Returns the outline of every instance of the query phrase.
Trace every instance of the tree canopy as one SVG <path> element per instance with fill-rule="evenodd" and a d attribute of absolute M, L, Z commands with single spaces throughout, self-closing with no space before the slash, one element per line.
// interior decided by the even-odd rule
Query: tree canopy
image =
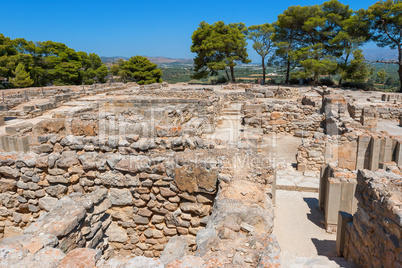
<path fill-rule="evenodd" d="M 11 39 L 0 33 L 0 76 L 9 77 L 13 87 L 26 87 L 32 85 L 36 86 L 57 85 L 68 85 L 91 84 L 95 82 L 104 82 L 107 67 L 103 65 L 99 56 L 93 53 L 88 54 L 81 51 L 76 52 L 75 50 L 66 46 L 65 44 L 51 41 L 38 42 L 28 41 L 22 38 Z M 23 74 L 21 68 L 28 73 L 32 83 L 16 83 L 21 79 L 14 76 Z M 17 72 L 17 67 L 20 63 L 22 65 Z"/>
<path fill-rule="evenodd" d="M 26 72 L 23 64 L 21 63 L 19 63 L 15 71 L 15 77 L 10 79 L 10 82 L 16 86 L 17 87 L 27 87 L 33 84 L 33 80 L 30 78 L 29 73 Z"/>
<path fill-rule="evenodd" d="M 121 59 L 115 64 L 111 68 L 111 74 L 118 76 L 124 81 L 130 80 L 136 82 L 141 85 L 147 84 L 158 83 L 162 83 L 162 71 L 157 68 L 157 64 L 151 63 L 146 57 L 140 56 L 135 56 L 126 61 Z"/>
<path fill-rule="evenodd" d="M 246 26 L 242 23 L 225 24 L 222 20 L 211 25 L 205 22 L 201 22 L 199 26 L 192 36 L 192 41 L 191 52 L 198 53 L 194 59 L 194 67 L 195 71 L 194 78 L 201 78 L 205 77 L 209 74 L 216 75 L 218 70 L 225 70 L 228 80 L 235 81 L 234 68 L 239 62 L 244 63 L 252 62 L 248 59 L 246 36 L 243 32 Z M 229 67 L 231 76 L 230 78 L 226 68 Z"/>
<path fill-rule="evenodd" d="M 392 49 L 397 49 L 398 55 L 398 60 L 386 62 L 391 63 L 398 64 L 399 68 L 398 72 L 401 85 L 399 91 L 402 92 L 402 1 L 394 0 L 387 0 L 385 1 L 380 1 L 371 6 L 366 10 L 361 10 L 359 11 L 362 16 L 369 25 L 369 29 L 371 30 L 372 40 L 376 42 L 379 47 L 389 47 Z"/>
<path fill-rule="evenodd" d="M 272 63 L 274 56 L 274 43 L 272 37 L 274 32 L 274 28 L 272 24 L 267 23 L 260 25 L 255 25 L 248 27 L 246 32 L 247 34 L 247 38 L 253 41 L 253 45 L 252 46 L 255 51 L 261 56 L 262 62 L 263 80 L 263 84 L 265 83 L 266 71 L 266 64 Z M 265 61 L 268 60 L 268 62 Z"/>

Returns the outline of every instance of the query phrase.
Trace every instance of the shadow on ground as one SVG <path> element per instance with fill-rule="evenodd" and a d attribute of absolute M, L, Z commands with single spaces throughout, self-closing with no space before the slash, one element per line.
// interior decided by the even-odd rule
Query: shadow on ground
<path fill-rule="evenodd" d="M 324 229 L 325 215 L 323 211 L 319 210 L 318 201 L 318 199 L 316 198 L 303 198 L 303 199 L 306 203 L 310 209 L 310 213 L 306 215 L 308 219 L 319 227 Z"/>
<path fill-rule="evenodd" d="M 312 241 L 317 250 L 318 255 L 327 257 L 328 259 L 333 261 L 342 267 L 349 268 L 356 268 L 359 267 L 352 263 L 347 262 L 344 258 L 340 257 L 337 256 L 336 251 L 336 241 L 334 240 L 320 240 L 315 238 L 311 238 Z"/>

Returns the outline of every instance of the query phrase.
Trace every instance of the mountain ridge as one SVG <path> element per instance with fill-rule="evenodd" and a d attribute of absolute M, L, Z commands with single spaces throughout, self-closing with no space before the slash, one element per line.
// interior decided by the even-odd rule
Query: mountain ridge
<path fill-rule="evenodd" d="M 396 50 L 391 50 L 390 48 L 370 47 L 362 48 L 366 59 L 370 61 L 378 61 L 382 60 L 389 61 L 398 59 L 398 54 Z M 159 64 L 193 64 L 193 59 L 189 58 L 173 58 L 158 56 L 157 57 L 143 56 L 149 59 L 152 63 Z M 102 63 L 110 64 L 118 61 L 118 59 L 128 60 L 130 57 L 118 56 L 107 57 L 105 56 L 101 56 Z M 252 64 L 260 64 L 259 60 L 253 61 Z"/>
<path fill-rule="evenodd" d="M 159 64 L 170 64 L 174 63 L 183 64 L 191 64 L 193 63 L 193 59 L 187 58 L 173 58 L 163 57 L 159 56 L 157 57 L 143 56 L 149 59 L 152 63 Z M 111 63 L 116 62 L 120 59 L 127 60 L 129 59 L 129 57 L 119 56 L 115 56 L 109 57 L 101 56 L 101 59 L 103 63 Z"/>

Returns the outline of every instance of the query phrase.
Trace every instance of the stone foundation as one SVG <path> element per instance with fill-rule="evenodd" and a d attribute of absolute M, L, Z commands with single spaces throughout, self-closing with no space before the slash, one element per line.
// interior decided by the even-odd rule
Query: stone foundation
<path fill-rule="evenodd" d="M 401 175 L 384 171 L 371 172 L 367 170 L 361 170 L 358 174 L 357 179 L 358 183 L 355 196 L 359 200 L 357 211 L 353 216 L 353 221 L 346 224 L 343 254 L 347 260 L 365 267 L 400 267 L 402 264 L 400 257 L 401 253 L 401 230 L 402 226 L 401 221 L 402 206 Z"/>

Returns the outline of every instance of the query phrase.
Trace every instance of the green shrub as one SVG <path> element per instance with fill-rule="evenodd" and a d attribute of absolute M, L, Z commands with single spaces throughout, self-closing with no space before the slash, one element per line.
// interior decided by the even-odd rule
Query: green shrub
<path fill-rule="evenodd" d="M 330 86 L 333 86 L 335 84 L 333 80 L 329 77 L 324 77 L 326 78 L 322 78 L 318 81 L 323 85 Z"/>
<path fill-rule="evenodd" d="M 342 82 L 342 87 L 346 87 L 353 88 L 361 89 L 366 91 L 375 90 L 375 88 L 373 84 L 363 83 L 348 82 L 344 82 L 343 84 Z"/>
<path fill-rule="evenodd" d="M 291 85 L 295 85 L 300 83 L 300 79 L 298 78 L 291 78 L 289 81 L 289 82 Z"/>
<path fill-rule="evenodd" d="M 275 85 L 279 83 L 278 82 L 277 80 L 272 78 L 272 79 L 267 80 L 266 84 L 271 84 Z"/>
<path fill-rule="evenodd" d="M 216 81 L 217 84 L 222 84 L 228 82 L 227 77 L 223 76 L 219 76 Z"/>
<path fill-rule="evenodd" d="M 84 82 L 85 85 L 90 85 L 94 84 L 94 80 L 92 79 L 86 79 Z"/>

